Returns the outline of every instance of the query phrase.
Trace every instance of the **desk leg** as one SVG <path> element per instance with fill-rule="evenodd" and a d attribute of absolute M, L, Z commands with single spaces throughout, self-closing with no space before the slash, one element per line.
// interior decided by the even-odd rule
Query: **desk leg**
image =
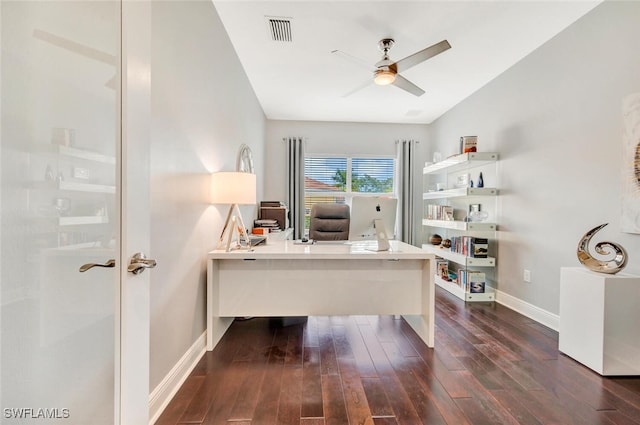
<path fill-rule="evenodd" d="M 206 297 L 207 301 L 207 351 L 213 350 L 233 321 L 233 317 L 220 317 L 218 307 L 219 281 L 219 266 L 217 260 L 207 260 L 207 293 Z"/>
<path fill-rule="evenodd" d="M 425 343 L 429 347 L 434 348 L 435 318 L 435 286 L 434 277 L 436 272 L 435 267 L 435 260 L 428 259 L 423 262 L 422 277 L 422 315 L 403 315 L 404 318 Z"/>

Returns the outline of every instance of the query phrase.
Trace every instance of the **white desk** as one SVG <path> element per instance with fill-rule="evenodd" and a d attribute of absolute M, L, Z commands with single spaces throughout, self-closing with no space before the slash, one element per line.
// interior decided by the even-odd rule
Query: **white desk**
<path fill-rule="evenodd" d="M 435 266 L 434 255 L 402 242 L 391 241 L 391 251 L 377 252 L 365 249 L 374 246 L 376 242 L 365 242 L 299 245 L 289 241 L 269 241 L 269 245 L 256 247 L 254 251 L 212 251 L 207 256 L 207 349 L 212 351 L 235 317 L 249 316 L 278 317 L 320 315 L 356 315 L 401 314 L 428 346 L 434 347 L 434 284 Z"/>

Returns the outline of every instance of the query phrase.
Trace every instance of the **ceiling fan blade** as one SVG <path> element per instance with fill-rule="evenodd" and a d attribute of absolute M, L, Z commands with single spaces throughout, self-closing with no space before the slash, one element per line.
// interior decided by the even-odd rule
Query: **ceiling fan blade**
<path fill-rule="evenodd" d="M 333 50 L 331 53 L 335 55 L 343 58 L 366 69 L 371 72 L 372 72 L 376 69 L 372 67 L 370 63 L 369 63 L 364 60 L 339 50 Z"/>
<path fill-rule="evenodd" d="M 403 72 L 412 67 L 451 48 L 451 47 L 447 40 L 444 40 L 415 53 L 398 61 L 394 64 L 390 65 L 390 67 L 394 68 L 398 73 Z"/>
<path fill-rule="evenodd" d="M 353 89 L 341 96 L 343 98 L 345 98 L 369 86 L 372 84 L 372 80 L 370 79 L 368 79 L 368 80 L 361 84 L 357 86 Z"/>
<path fill-rule="evenodd" d="M 64 49 L 101 62 L 111 65 L 117 65 L 117 57 L 113 55 L 94 48 L 77 42 L 42 30 L 36 29 L 33 32 L 33 37 Z"/>
<path fill-rule="evenodd" d="M 395 79 L 392 84 L 414 95 L 419 97 L 426 92 L 405 78 L 398 74 L 397 73 Z"/>

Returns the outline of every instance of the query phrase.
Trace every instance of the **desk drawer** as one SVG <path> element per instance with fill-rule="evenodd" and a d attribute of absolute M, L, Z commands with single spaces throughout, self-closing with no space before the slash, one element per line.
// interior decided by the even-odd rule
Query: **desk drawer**
<path fill-rule="evenodd" d="M 353 260 L 216 260 L 213 269 L 214 288 L 213 301 L 219 316 L 285 316 L 318 315 L 381 314 L 421 314 L 422 308 L 423 286 L 427 280 L 423 274 L 423 260 L 384 260 L 380 259 L 364 260 Z"/>

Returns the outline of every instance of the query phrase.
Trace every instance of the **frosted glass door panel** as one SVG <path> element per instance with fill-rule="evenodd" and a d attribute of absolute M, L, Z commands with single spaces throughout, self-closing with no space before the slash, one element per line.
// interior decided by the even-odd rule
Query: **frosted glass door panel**
<path fill-rule="evenodd" d="M 79 269 L 85 263 L 104 263 L 113 258 L 120 264 L 116 248 L 119 231 L 116 195 L 116 154 L 120 136 L 118 78 L 120 7 L 117 2 L 81 1 L 4 1 L 0 2 L 1 83 L 0 226 L 0 350 L 0 411 L 2 424 L 35 424 L 50 423 L 108 425 L 115 424 L 117 327 L 116 313 L 119 300 L 118 269 L 97 267 L 80 274 Z"/>

